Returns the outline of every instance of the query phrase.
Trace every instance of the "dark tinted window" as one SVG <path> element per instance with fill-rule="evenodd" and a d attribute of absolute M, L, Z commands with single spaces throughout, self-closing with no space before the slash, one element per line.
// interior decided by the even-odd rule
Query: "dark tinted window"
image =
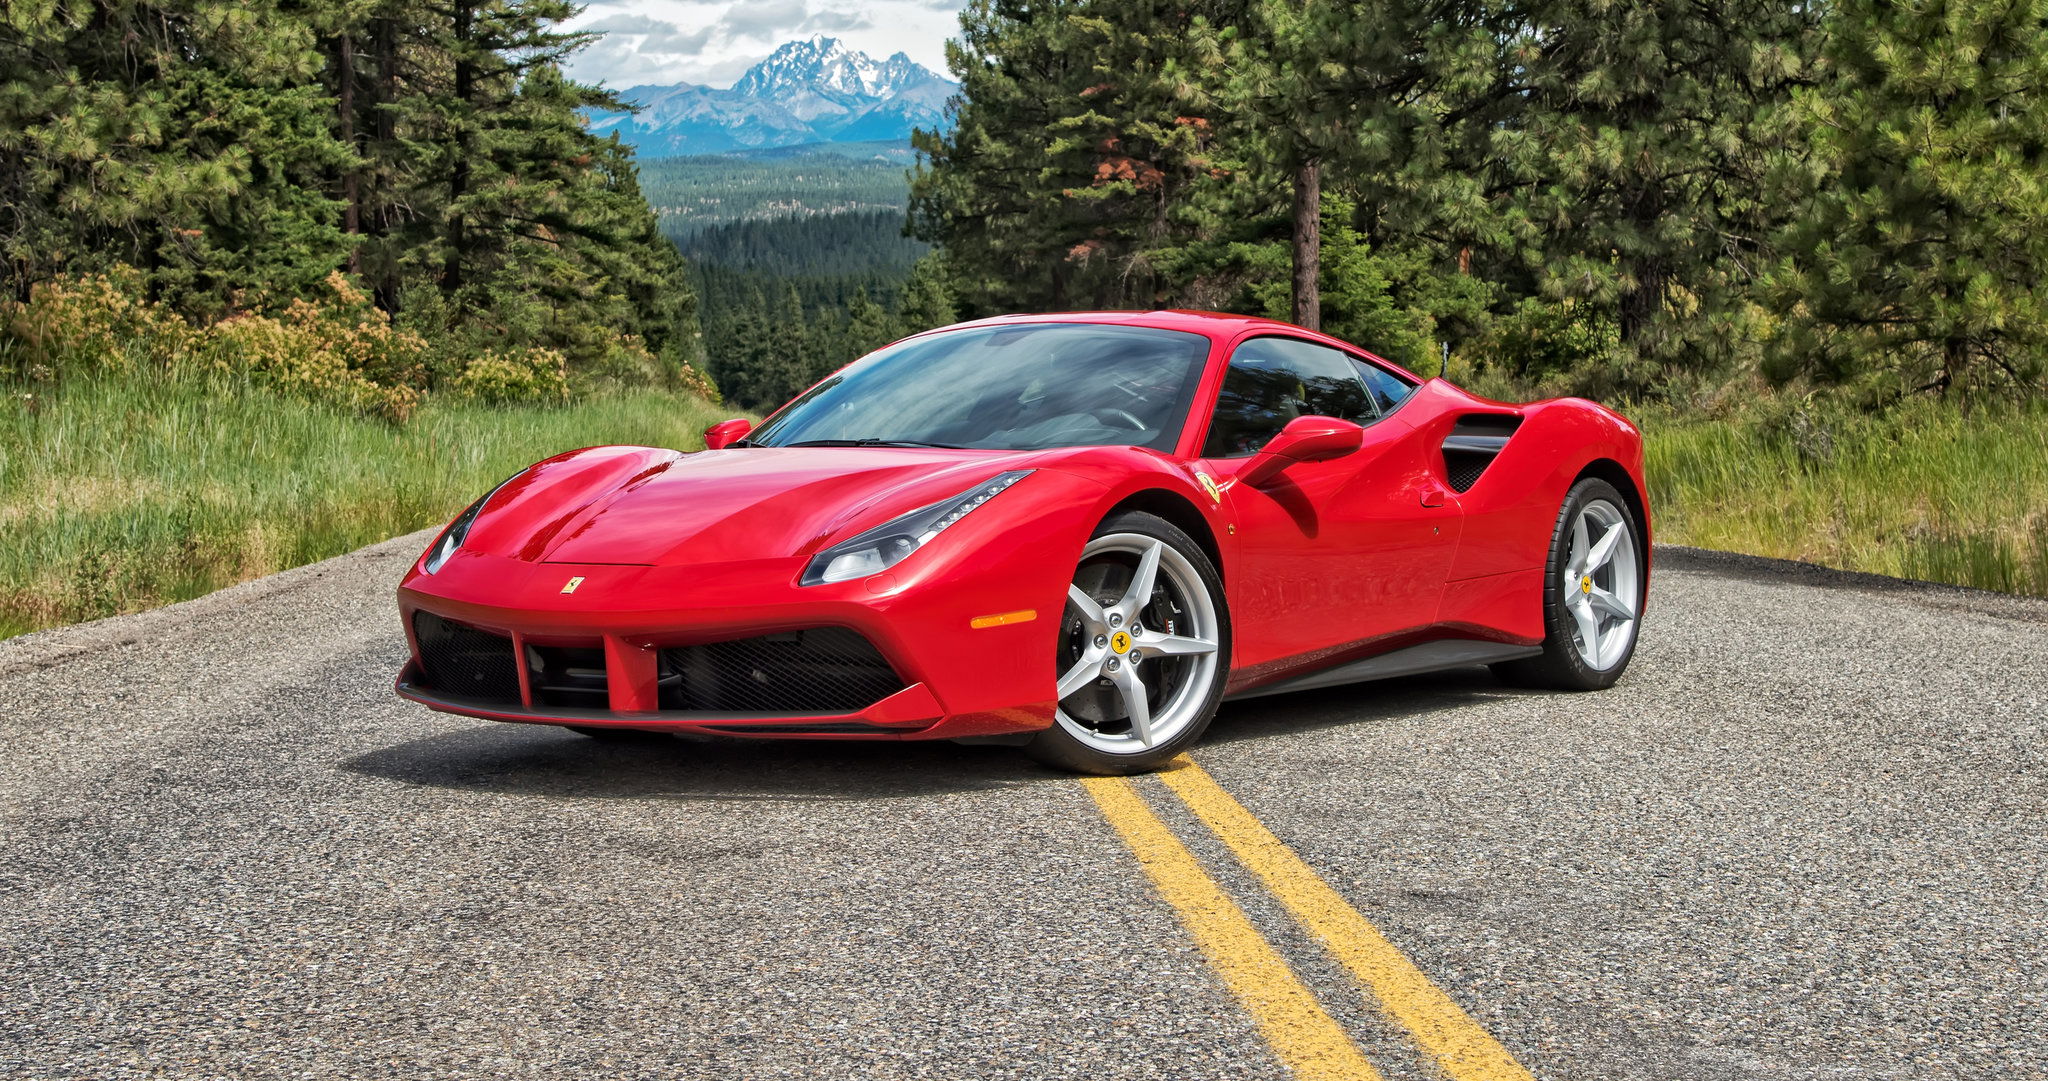
<path fill-rule="evenodd" d="M 1379 367 L 1366 361 L 1353 358 L 1352 362 L 1356 368 L 1380 414 L 1384 415 L 1398 406 L 1414 389 L 1410 383 Z"/>
<path fill-rule="evenodd" d="M 1295 417 L 1306 415 L 1330 416 L 1368 424 L 1378 416 L 1350 357 L 1341 351 L 1296 339 L 1260 338 L 1241 343 L 1232 356 L 1202 453 L 1203 457 L 1230 457 L 1253 454 Z"/>
<path fill-rule="evenodd" d="M 782 446 L 815 441 L 910 441 L 996 449 L 1028 449 L 1090 445 L 1137 445 L 1171 452 L 1177 442 L 1210 347 L 1206 336 L 1162 329 L 1098 324 L 1040 323 L 961 329 L 900 342 L 860 360 L 784 407 L 750 437 L 756 444 Z"/>

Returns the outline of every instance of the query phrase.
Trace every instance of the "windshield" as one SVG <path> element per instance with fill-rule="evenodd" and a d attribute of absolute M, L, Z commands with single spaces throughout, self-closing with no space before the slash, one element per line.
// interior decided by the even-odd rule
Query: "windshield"
<path fill-rule="evenodd" d="M 907 340 L 863 358 L 782 408 L 749 438 L 763 446 L 897 444 L 1019 450 L 1092 445 L 1134 445 L 1170 452 L 1177 440 L 1209 348 L 1206 336 L 1178 331 L 1098 324 L 1049 323 L 970 328 Z"/>

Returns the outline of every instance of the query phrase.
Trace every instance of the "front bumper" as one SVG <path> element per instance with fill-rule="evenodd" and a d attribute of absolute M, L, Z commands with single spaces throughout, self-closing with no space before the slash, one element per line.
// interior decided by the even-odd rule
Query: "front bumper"
<path fill-rule="evenodd" d="M 460 549 L 432 576 L 415 566 L 400 587 L 398 601 L 412 654 L 395 687 L 401 696 L 440 711 L 504 721 L 784 738 L 931 739 L 1010 735 L 1043 729 L 1053 723 L 1053 657 L 1069 578 L 1086 534 L 1087 503 L 1060 485 L 1022 485 L 1004 496 L 1017 516 L 973 515 L 949 531 L 942 551 L 926 549 L 891 570 L 867 579 L 806 587 L 795 584 L 802 558 L 670 567 L 546 563 Z M 896 676 L 886 693 L 854 708 L 778 710 L 674 708 L 677 651 L 738 640 L 843 627 L 870 642 Z M 516 690 L 481 697 L 436 681 L 415 625 L 418 612 L 505 640 L 517 674 Z M 552 652 L 577 655 L 594 691 L 571 705 L 543 691 L 534 669 Z M 1003 528 L 1020 517 L 1038 526 L 1027 531 Z M 1034 614 L 991 624 L 984 616 Z"/>
<path fill-rule="evenodd" d="M 409 661 L 398 678 L 396 689 L 400 696 L 442 712 L 510 722 L 642 729 L 770 738 L 877 739 L 946 738 L 950 736 L 992 734 L 980 731 L 930 731 L 944 722 L 943 711 L 924 684 L 914 684 L 854 713 L 782 713 L 751 711 L 623 710 L 578 708 L 555 705 L 504 704 L 446 695 L 424 685 L 418 661 Z M 1014 727 L 995 730 L 1001 732 L 1029 730 Z"/>

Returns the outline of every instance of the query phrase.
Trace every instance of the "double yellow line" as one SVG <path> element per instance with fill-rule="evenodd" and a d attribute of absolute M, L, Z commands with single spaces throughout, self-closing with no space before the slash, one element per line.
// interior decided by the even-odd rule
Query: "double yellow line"
<path fill-rule="evenodd" d="M 1327 950 L 1375 997 L 1381 1010 L 1403 1028 L 1448 1081 L 1533 1081 L 1528 1071 L 1298 856 L 1192 761 L 1183 757 L 1160 776 L 1170 790 L 1201 820 Z M 1380 1081 L 1379 1072 L 1194 856 L 1150 808 L 1130 781 L 1120 778 L 1088 778 L 1084 783 L 1107 819 L 1129 845 L 1158 891 L 1174 908 L 1208 961 L 1252 1016 L 1264 1038 L 1301 1081 Z"/>

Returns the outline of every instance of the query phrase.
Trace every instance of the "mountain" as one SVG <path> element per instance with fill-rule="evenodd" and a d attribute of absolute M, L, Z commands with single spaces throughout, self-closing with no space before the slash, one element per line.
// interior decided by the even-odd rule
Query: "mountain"
<path fill-rule="evenodd" d="M 879 61 L 830 37 L 820 36 L 785 44 L 747 71 L 729 90 L 684 83 L 634 86 L 621 93 L 622 99 L 640 107 L 639 113 L 592 111 L 587 115 L 591 131 L 601 135 L 612 131 L 637 148 L 641 159 L 827 143 L 907 140 L 913 127 L 932 129 L 944 125 L 946 103 L 959 87 L 900 53 Z"/>

